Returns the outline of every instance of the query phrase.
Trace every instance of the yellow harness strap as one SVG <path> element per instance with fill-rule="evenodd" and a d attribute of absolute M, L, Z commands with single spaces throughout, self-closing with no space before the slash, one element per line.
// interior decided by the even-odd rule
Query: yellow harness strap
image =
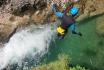
<path fill-rule="evenodd" d="M 61 27 L 60 26 L 57 28 L 57 32 L 61 34 L 62 35 L 66 34 L 65 33 L 65 30 Z"/>

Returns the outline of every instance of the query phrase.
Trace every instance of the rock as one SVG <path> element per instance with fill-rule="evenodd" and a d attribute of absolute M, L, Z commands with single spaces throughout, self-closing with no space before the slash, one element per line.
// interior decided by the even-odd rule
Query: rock
<path fill-rule="evenodd" d="M 32 20 L 36 23 L 42 23 L 44 20 L 45 15 L 46 15 L 45 11 L 38 11 L 32 15 Z M 37 18 L 38 18 L 38 19 L 37 20 Z"/>
<path fill-rule="evenodd" d="M 0 48 L 4 47 L 4 44 L 2 43 L 0 43 Z"/>
<path fill-rule="evenodd" d="M 30 5 L 29 0 L 11 0 L 11 4 L 10 2 L 11 6 L 12 12 L 15 14 L 23 12 L 25 12 L 25 11 L 30 9 L 31 7 L 31 3 Z"/>
<path fill-rule="evenodd" d="M 6 0 L 0 0 L 0 7 L 6 3 Z"/>
<path fill-rule="evenodd" d="M 81 21 L 89 17 L 89 13 L 85 13 L 83 14 L 78 17 L 77 17 L 76 21 Z"/>
<path fill-rule="evenodd" d="M 14 31 L 16 28 L 17 27 L 11 24 L 10 25 L 8 24 L 9 25 L 5 24 L 0 24 L 0 42 L 6 42 L 11 35 Z"/>
<path fill-rule="evenodd" d="M 56 16 L 52 13 L 51 6 L 50 2 L 47 3 L 46 0 L 1 0 L 0 3 L 0 39 L 1 41 L 7 39 L 11 34 L 12 33 L 13 33 L 18 26 L 18 28 L 20 27 L 24 27 L 25 25 L 29 25 L 31 21 L 32 22 L 36 24 L 42 24 L 46 22 L 53 22 L 57 20 Z M 90 17 L 102 14 L 104 13 L 104 0 L 80 0 L 79 2 L 74 4 L 74 6 L 75 6 L 79 8 L 79 13 L 77 17 L 77 21 L 80 21 L 89 17 Z M 98 31 L 101 27 L 102 30 L 103 23 L 102 26 L 98 26 Z M 59 7 L 62 11 L 62 7 L 60 6 Z M 60 3 L 61 0 L 57 1 Z M 58 0 L 53 0 L 56 1 Z"/>
<path fill-rule="evenodd" d="M 50 10 L 46 8 L 43 10 L 39 10 L 34 13 L 31 18 L 32 21 L 37 24 L 42 24 L 46 22 L 50 22 L 55 21 L 56 17 L 55 19 L 55 15 L 52 14 L 51 11 L 52 10 L 48 11 L 46 10 Z M 38 19 L 37 20 L 37 18 L 38 18 Z"/>
<path fill-rule="evenodd" d="M 40 17 L 38 21 L 36 19 L 37 19 L 37 15 L 36 15 L 35 15 L 35 11 L 39 10 L 39 11 L 43 9 L 45 5 L 46 6 L 47 5 L 44 0 L 43 1 L 39 0 L 4 0 L 3 1 L 1 0 L 0 3 L 2 3 L 3 6 L 0 7 L 0 42 L 3 42 L 8 40 L 13 34 L 14 32 L 15 34 L 16 29 L 21 27 L 25 27 L 26 25 L 30 24 L 31 20 L 31 17 L 35 16 L 34 17 L 36 17 L 32 19 L 35 20 L 36 24 L 38 22 L 38 23 L 42 23 L 44 17 L 42 16 L 46 15 L 46 12 L 45 11 L 41 12 L 43 13 L 38 15 Z M 5 1 L 5 5 L 4 6 L 4 1 Z M 32 15 L 34 16 L 31 16 Z"/>
<path fill-rule="evenodd" d="M 25 15 L 21 17 L 17 16 L 15 17 L 15 21 L 13 23 L 18 26 L 24 26 L 28 24 L 30 20 L 30 19 L 29 15 Z"/>
<path fill-rule="evenodd" d="M 80 8 L 80 13 L 79 11 L 80 14 L 78 18 L 77 17 L 77 21 L 83 20 L 83 19 L 94 16 L 99 15 L 104 13 L 104 8 L 103 10 L 104 6 L 104 0 L 81 0 L 79 4 L 78 4 Z"/>
<path fill-rule="evenodd" d="M 96 31 L 99 35 L 104 36 L 104 15 L 100 17 L 99 17 L 96 22 L 97 22 L 96 29 L 98 31 Z"/>
<path fill-rule="evenodd" d="M 33 10 L 39 9 L 37 10 L 42 9 L 47 5 L 45 1 L 44 0 L 40 1 L 42 0 L 11 0 L 11 8 L 13 13 L 20 13 L 24 12 L 28 10 L 35 9 Z"/>

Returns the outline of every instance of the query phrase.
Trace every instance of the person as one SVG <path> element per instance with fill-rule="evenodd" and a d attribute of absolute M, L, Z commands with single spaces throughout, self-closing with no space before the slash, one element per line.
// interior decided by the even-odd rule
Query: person
<path fill-rule="evenodd" d="M 71 8 L 70 12 L 71 14 L 72 15 L 68 15 L 63 13 L 58 10 L 57 9 L 57 5 L 55 4 L 52 5 L 52 10 L 55 14 L 60 20 L 61 22 L 60 27 L 59 25 L 57 29 L 58 37 L 62 39 L 63 39 L 67 33 L 69 28 L 70 28 L 70 29 L 72 33 L 72 34 L 76 34 L 80 36 L 81 36 L 83 35 L 79 32 L 76 32 L 76 26 L 75 22 L 76 24 L 74 17 L 75 16 L 76 16 L 78 12 L 78 8 L 75 7 Z"/>

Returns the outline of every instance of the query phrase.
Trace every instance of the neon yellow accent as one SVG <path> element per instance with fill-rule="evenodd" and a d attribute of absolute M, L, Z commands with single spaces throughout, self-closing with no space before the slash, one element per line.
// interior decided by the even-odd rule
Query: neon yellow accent
<path fill-rule="evenodd" d="M 65 31 L 63 28 L 59 27 L 57 28 L 57 32 L 61 34 L 62 35 L 66 34 L 64 33 Z"/>

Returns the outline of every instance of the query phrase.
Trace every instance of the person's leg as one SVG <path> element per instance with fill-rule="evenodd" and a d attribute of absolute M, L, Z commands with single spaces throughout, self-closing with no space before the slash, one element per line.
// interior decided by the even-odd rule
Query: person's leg
<path fill-rule="evenodd" d="M 72 31 L 72 34 L 76 34 L 81 36 L 83 35 L 79 32 L 76 32 L 76 26 L 77 25 L 73 24 L 70 26 L 70 30 Z"/>

